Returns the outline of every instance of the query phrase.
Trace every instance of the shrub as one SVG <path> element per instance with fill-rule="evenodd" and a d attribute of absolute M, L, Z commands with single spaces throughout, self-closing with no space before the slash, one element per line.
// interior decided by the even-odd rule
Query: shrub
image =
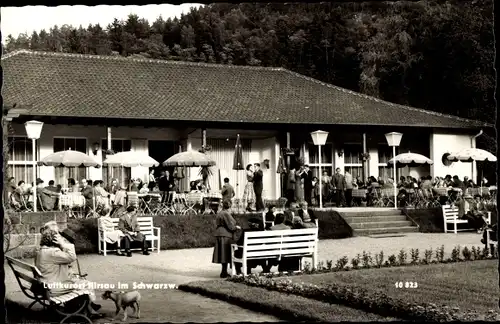
<path fill-rule="evenodd" d="M 433 250 L 431 249 L 427 250 L 427 248 L 424 252 L 424 260 L 422 260 L 424 264 L 430 264 L 432 260 Z"/>
<path fill-rule="evenodd" d="M 472 256 L 474 260 L 479 260 L 480 258 L 480 250 L 474 246 L 471 249 Z"/>
<path fill-rule="evenodd" d="M 356 257 L 351 260 L 352 268 L 354 269 L 358 269 L 359 267 L 360 260 L 360 256 L 359 253 Z"/>
<path fill-rule="evenodd" d="M 312 271 L 312 268 L 311 263 L 306 261 L 304 264 L 302 269 L 304 273 L 308 273 Z"/>
<path fill-rule="evenodd" d="M 454 247 L 451 253 L 451 261 L 455 262 L 459 262 L 460 260 L 460 253 L 461 249 L 460 246 L 455 246 L 457 247 Z"/>
<path fill-rule="evenodd" d="M 436 249 L 435 253 L 436 261 L 439 262 L 443 262 L 444 260 L 444 245 L 440 246 L 442 247 Z"/>
<path fill-rule="evenodd" d="M 380 268 L 381 267 L 384 265 L 384 255 L 383 251 L 380 251 L 380 253 L 376 254 L 375 257 L 376 266 Z"/>
<path fill-rule="evenodd" d="M 337 270 L 343 270 L 349 262 L 348 258 L 345 256 L 337 260 L 335 268 Z"/>
<path fill-rule="evenodd" d="M 326 263 L 327 270 L 330 271 L 333 269 L 333 262 L 332 260 L 328 260 Z"/>
<path fill-rule="evenodd" d="M 317 269 L 318 271 L 322 271 L 325 270 L 325 266 L 323 261 L 319 261 L 317 265 Z"/>
<path fill-rule="evenodd" d="M 472 254 L 468 247 L 466 245 L 462 251 L 462 254 L 464 258 L 464 260 L 468 261 L 472 260 Z M 473 249 L 475 248 L 473 247 L 472 247 Z"/>
<path fill-rule="evenodd" d="M 370 268 L 373 263 L 373 260 L 371 254 L 364 251 L 363 252 L 362 259 L 362 263 L 364 268 Z"/>
<path fill-rule="evenodd" d="M 486 259 L 490 257 L 491 256 L 490 253 L 490 249 L 487 247 L 483 247 L 482 252 L 481 250 L 481 255 L 482 259 Z"/>
<path fill-rule="evenodd" d="M 394 266 L 397 265 L 397 259 L 395 255 L 393 254 L 394 255 L 390 255 L 388 259 L 388 262 L 390 266 Z"/>
<path fill-rule="evenodd" d="M 411 264 L 418 264 L 419 262 L 419 249 L 411 249 Z"/>
<path fill-rule="evenodd" d="M 403 249 L 401 249 L 398 255 L 398 261 L 400 265 L 405 265 L 407 260 L 407 256 L 408 256 L 406 251 Z"/>

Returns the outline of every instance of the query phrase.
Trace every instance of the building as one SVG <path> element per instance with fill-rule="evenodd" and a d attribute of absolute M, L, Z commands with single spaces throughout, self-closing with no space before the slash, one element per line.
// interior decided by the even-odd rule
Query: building
<path fill-rule="evenodd" d="M 23 123 L 32 119 L 44 122 L 41 138 L 37 142 L 37 159 L 57 151 L 71 149 L 87 153 L 102 163 L 110 139 L 114 152 L 130 150 L 147 153 L 160 162 L 181 150 L 200 149 L 205 129 L 207 143 L 212 149 L 207 153 L 217 161 L 211 180 L 212 189 L 219 189 L 219 178 L 228 175 L 234 185 L 237 181 L 242 188 L 246 180 L 244 173 L 232 170 L 234 146 L 237 134 L 242 137 L 244 163 L 269 162 L 269 168 L 264 170 L 264 198 L 279 198 L 281 178 L 276 171 L 281 149 L 290 146 L 317 172 L 319 155 L 308 133 L 320 129 L 331 133 L 323 150 L 322 167 L 331 174 L 337 166 L 354 174 L 387 177 L 391 172 L 385 163 L 393 156 L 383 134 L 397 130 L 404 134 L 398 152 L 410 151 L 428 156 L 435 162 L 432 167 L 398 169 L 398 176 L 410 173 L 416 177 L 424 175 L 441 176 L 448 174 L 471 177 L 474 165 L 470 163 L 442 163 L 444 154 L 476 145 L 474 136 L 481 129 L 492 125 L 391 103 L 344 89 L 280 68 L 236 66 L 102 56 L 20 51 L 3 56 L 4 84 L 2 91 L 5 107 L 24 108 L 26 112 L 11 122 L 9 166 L 9 173 L 17 179 L 32 181 L 32 162 L 31 143 L 26 141 Z M 65 183 L 67 177 L 101 179 L 119 175 L 147 180 L 148 168 L 113 169 L 38 167 L 41 179 Z M 198 178 L 197 169 L 187 172 L 190 179 Z M 362 153 L 368 153 L 369 159 L 363 160 Z"/>

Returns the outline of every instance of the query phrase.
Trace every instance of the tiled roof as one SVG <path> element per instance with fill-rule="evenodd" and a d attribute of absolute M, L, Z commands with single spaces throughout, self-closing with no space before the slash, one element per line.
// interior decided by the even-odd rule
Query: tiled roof
<path fill-rule="evenodd" d="M 454 128 L 474 128 L 491 125 L 480 122 L 390 103 L 344 89 L 280 68 L 253 67 L 128 58 L 113 56 L 102 56 L 24 51 L 17 51 L 4 56 L 1 61 L 4 71 L 4 83 L 2 92 L 5 103 L 28 107 L 32 115 L 47 116 L 144 119 L 167 120 L 270 123 L 371 125 L 416 126 Z"/>

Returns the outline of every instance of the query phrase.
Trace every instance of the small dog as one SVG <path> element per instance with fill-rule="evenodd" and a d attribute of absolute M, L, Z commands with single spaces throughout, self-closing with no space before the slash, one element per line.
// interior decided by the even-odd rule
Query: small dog
<path fill-rule="evenodd" d="M 141 296 L 138 291 L 121 292 L 105 291 L 102 295 L 102 299 L 105 300 L 110 299 L 114 301 L 116 308 L 115 319 L 119 314 L 120 310 L 123 309 L 123 316 L 122 321 L 127 321 L 127 313 L 126 308 L 131 307 L 134 311 L 134 315 L 131 315 L 139 320 L 140 316 L 140 304 Z"/>

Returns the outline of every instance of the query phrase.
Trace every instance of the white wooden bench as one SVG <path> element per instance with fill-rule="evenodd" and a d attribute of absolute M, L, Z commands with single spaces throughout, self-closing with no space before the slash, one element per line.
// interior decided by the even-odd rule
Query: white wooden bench
<path fill-rule="evenodd" d="M 28 307 L 29 310 L 38 302 L 45 310 L 55 310 L 55 312 L 64 318 L 59 323 L 63 323 L 69 319 L 77 317 L 82 318 L 91 324 L 91 320 L 87 315 L 87 311 L 90 299 L 86 291 L 75 290 L 65 294 L 53 296 L 47 286 L 41 279 L 42 275 L 38 268 L 31 264 L 6 256 L 7 262 L 11 268 L 22 291 L 27 298 L 34 300 Z M 74 302 L 75 304 L 71 312 L 69 305 Z"/>
<path fill-rule="evenodd" d="M 242 264 L 242 274 L 247 275 L 247 261 L 255 259 L 276 259 L 280 260 L 283 257 L 299 256 L 312 258 L 313 267 L 316 268 L 316 264 L 318 259 L 318 228 L 295 229 L 274 231 L 266 231 L 244 232 L 244 238 L 243 245 L 239 246 L 235 244 L 231 245 L 232 267 L 232 276 L 236 275 L 235 261 Z M 241 258 L 235 257 L 235 252 L 241 248 L 242 254 Z"/>
<path fill-rule="evenodd" d="M 468 220 L 460 219 L 458 216 L 459 211 L 458 206 L 442 205 L 442 209 L 444 224 L 444 233 L 452 232 L 456 234 L 459 231 L 469 231 L 473 229 L 467 228 L 458 229 L 458 224 L 468 224 Z M 486 219 L 487 224 L 491 224 L 491 212 L 487 212 L 487 221 Z M 453 230 L 448 230 L 448 224 L 453 224 Z"/>
<path fill-rule="evenodd" d="M 138 216 L 137 219 L 140 228 L 140 232 L 145 236 L 146 241 L 151 242 L 150 247 L 153 251 L 156 250 L 158 254 L 160 252 L 160 248 L 161 228 L 153 226 L 153 217 L 149 216 Z M 107 244 L 108 244 L 105 239 L 106 235 L 106 229 L 101 227 L 100 221 L 98 222 L 98 238 L 99 254 L 102 253 L 105 257 L 107 254 L 107 252 L 112 252 L 117 250 L 115 249 L 108 249 Z M 114 229 L 118 229 L 119 218 L 112 218 Z M 120 249 L 120 242 L 117 243 L 117 248 Z M 140 250 L 143 248 L 136 248 L 130 250 Z"/>

